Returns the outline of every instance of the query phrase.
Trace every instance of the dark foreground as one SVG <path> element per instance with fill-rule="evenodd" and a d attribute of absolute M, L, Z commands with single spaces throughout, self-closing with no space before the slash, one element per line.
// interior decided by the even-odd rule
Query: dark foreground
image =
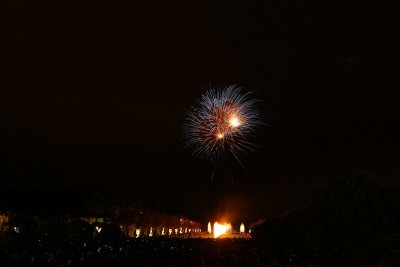
<path fill-rule="evenodd" d="M 40 242 L 35 248 L 25 249 L 13 249 L 2 247 L 0 254 L 1 255 L 0 266 L 162 266 L 264 266 L 260 252 L 255 248 L 253 240 L 239 239 L 222 239 L 218 240 L 208 239 L 159 238 L 139 238 L 137 239 L 128 239 L 113 245 L 103 244 L 100 242 L 93 241 L 89 243 L 78 244 L 71 244 L 53 248 L 40 246 Z"/>

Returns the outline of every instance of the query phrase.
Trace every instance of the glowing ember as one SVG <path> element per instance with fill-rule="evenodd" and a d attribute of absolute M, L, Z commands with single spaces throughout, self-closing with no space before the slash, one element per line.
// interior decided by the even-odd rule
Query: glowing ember
<path fill-rule="evenodd" d="M 212 229 L 211 224 L 209 221 L 208 226 L 208 231 L 211 235 Z"/>
<path fill-rule="evenodd" d="M 231 229 L 231 224 L 228 223 L 220 224 L 217 222 L 215 222 L 214 225 L 214 238 L 217 238 L 223 234 L 224 234 L 230 231 Z"/>

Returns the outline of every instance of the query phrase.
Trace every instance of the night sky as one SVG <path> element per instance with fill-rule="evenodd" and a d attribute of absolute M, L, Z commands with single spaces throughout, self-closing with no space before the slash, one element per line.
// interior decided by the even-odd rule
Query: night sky
<path fill-rule="evenodd" d="M 254 221 L 305 203 L 317 195 L 335 178 L 349 171 L 363 170 L 380 179 L 396 182 L 399 175 L 400 143 L 399 110 L 399 66 L 398 9 L 388 1 L 369 3 L 362 1 L 162 1 L 139 5 L 134 1 L 78 4 L 70 2 L 33 4 L 23 0 L 9 0 L 3 65 L 0 104 L 0 173 L 2 192 L 15 201 L 23 203 L 37 200 L 50 205 L 80 205 L 74 199 L 74 192 L 113 191 L 142 192 L 144 198 L 156 198 L 167 211 L 205 221 L 210 217 L 226 216 L 235 221 Z M 244 159 L 247 173 L 236 174 L 234 183 L 220 176 L 211 184 L 212 166 L 192 157 L 182 144 L 182 123 L 188 110 L 207 88 L 237 84 L 252 92 L 266 125 L 260 127 L 254 142 L 261 147 Z M 69 192 L 65 198 L 56 197 L 59 190 Z"/>

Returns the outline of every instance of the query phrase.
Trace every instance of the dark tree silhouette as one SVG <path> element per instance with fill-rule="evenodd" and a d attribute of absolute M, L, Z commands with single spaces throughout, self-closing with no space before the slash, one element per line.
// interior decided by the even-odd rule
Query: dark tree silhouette
<path fill-rule="evenodd" d="M 118 224 L 110 223 L 109 224 L 105 224 L 101 232 L 100 231 L 100 236 L 104 243 L 114 245 L 121 241 L 123 235 L 120 227 Z"/>
<path fill-rule="evenodd" d="M 281 261 L 287 260 L 294 255 L 300 259 L 312 263 L 337 266 L 339 264 L 376 264 L 392 255 L 400 249 L 400 228 L 398 222 L 400 218 L 400 202 L 398 191 L 384 186 L 364 173 L 351 173 L 338 180 L 311 206 L 303 210 L 297 210 L 269 220 L 255 229 L 255 238 Z"/>
<path fill-rule="evenodd" d="M 69 224 L 69 240 L 75 243 L 82 242 L 89 240 L 93 237 L 95 232 L 94 229 L 93 225 L 92 225 L 85 221 L 83 221 L 79 219 L 73 219 Z"/>

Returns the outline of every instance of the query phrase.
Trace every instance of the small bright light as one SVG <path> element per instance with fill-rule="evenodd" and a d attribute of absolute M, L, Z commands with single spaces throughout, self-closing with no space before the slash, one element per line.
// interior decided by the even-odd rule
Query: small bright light
<path fill-rule="evenodd" d="M 225 136 L 221 133 L 219 133 L 218 135 L 217 133 L 217 138 L 220 139 L 221 139 Z"/>
<path fill-rule="evenodd" d="M 230 118 L 229 123 L 231 127 L 235 128 L 239 126 L 240 126 L 240 122 L 238 118 L 239 117 L 234 116 Z"/>

